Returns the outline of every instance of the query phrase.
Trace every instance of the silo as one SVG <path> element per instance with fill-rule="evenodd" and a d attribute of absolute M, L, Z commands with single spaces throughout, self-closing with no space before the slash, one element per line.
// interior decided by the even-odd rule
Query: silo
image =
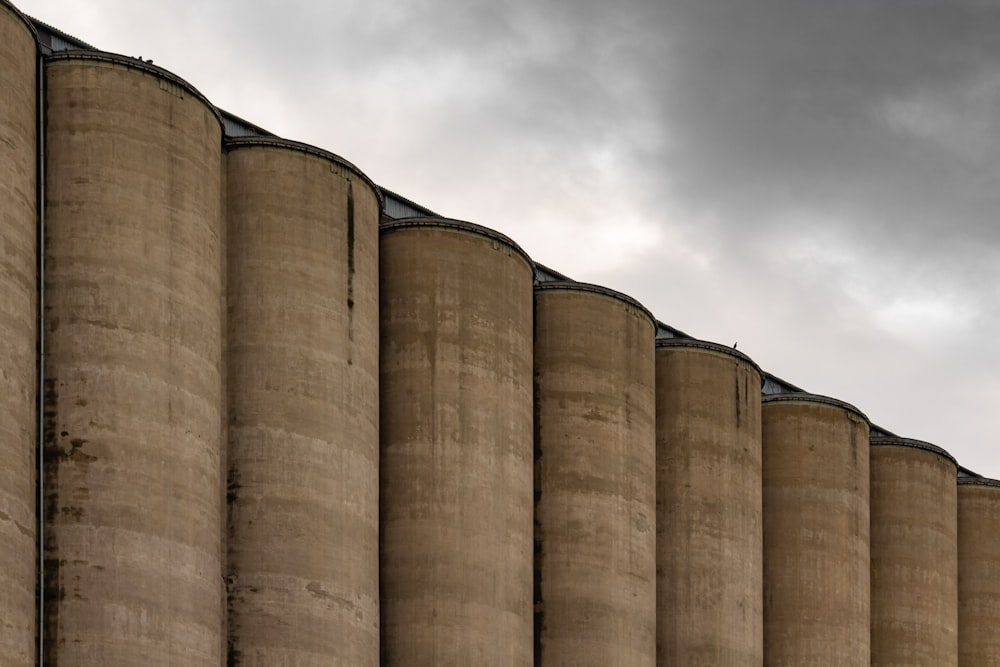
<path fill-rule="evenodd" d="M 227 141 L 228 294 L 227 363 L 229 429 L 228 474 L 229 520 L 228 557 L 230 665 L 379 665 L 378 554 L 378 230 L 380 196 L 374 184 L 351 164 L 332 154 L 301 144 L 272 138 L 254 137 Z"/>
<path fill-rule="evenodd" d="M 856 408 L 837 400 L 805 393 L 765 395 L 762 408 L 762 456 L 764 580 L 764 661 L 765 666 L 834 665 L 841 667 L 868 667 L 870 659 L 869 522 L 869 421 Z"/>
<path fill-rule="evenodd" d="M 751 359 L 729 347 L 692 339 L 673 338 L 656 341 L 657 652 L 659 665 L 760 665 L 763 656 L 762 601 L 761 396 L 762 372 Z"/>
<path fill-rule="evenodd" d="M 958 508 L 958 647 L 960 667 L 977 667 L 1000 664 L 1000 571 L 1000 481 L 981 477 L 960 477 L 957 486 Z"/>
<path fill-rule="evenodd" d="M 956 484 L 957 462 L 943 449 L 921 441 L 895 437 L 872 437 L 870 454 L 871 560 L 871 665 L 901 667 L 912 665 L 957 666 L 957 511 Z"/>
<path fill-rule="evenodd" d="M 221 345 L 221 122 L 212 105 L 184 81 L 143 61 L 99 52 L 71 51 L 47 58 L 45 397 L 45 635 L 47 660 L 54 664 L 145 665 L 219 665 L 224 592 L 220 559 Z"/>
<path fill-rule="evenodd" d="M 4 0 L 0 0 L 0 179 L 0 361 L 0 541 L 0 665 L 33 666 L 35 657 L 36 612 L 35 608 L 37 516 L 35 491 L 37 436 L 37 373 L 36 368 L 37 308 L 37 220 L 36 205 L 37 49 L 34 31 L 27 19 Z"/>
<path fill-rule="evenodd" d="M 532 262 L 512 241 L 493 231 L 464 222 L 435 218 L 410 218 L 383 224 L 380 249 L 381 349 L 381 471 L 380 526 L 383 665 L 532 665 Z"/>
<path fill-rule="evenodd" d="M 568 282 L 540 282 L 535 293 L 535 442 L 536 666 L 651 666 L 656 664 L 655 360 L 655 327 L 652 315 L 631 298 L 598 286 Z"/>

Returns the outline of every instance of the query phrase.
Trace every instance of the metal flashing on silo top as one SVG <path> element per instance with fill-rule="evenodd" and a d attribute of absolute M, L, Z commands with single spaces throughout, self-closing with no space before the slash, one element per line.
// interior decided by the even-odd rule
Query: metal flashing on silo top
<path fill-rule="evenodd" d="M 957 481 L 958 485 L 981 486 L 1000 488 L 1000 480 L 983 477 L 959 477 Z"/>
<path fill-rule="evenodd" d="M 362 179 L 373 191 L 379 203 L 380 212 L 384 207 L 384 201 L 382 191 L 367 175 L 351 162 L 329 151 L 305 143 L 273 136 L 252 135 L 239 137 L 226 137 L 224 141 L 224 147 L 228 151 L 246 147 L 265 147 L 280 148 L 310 154 L 327 160 L 350 171 Z"/>
<path fill-rule="evenodd" d="M 169 91 L 178 96 L 182 96 L 184 92 L 189 93 L 208 107 L 218 122 L 221 130 L 223 126 L 222 118 L 217 108 L 194 86 L 170 71 L 155 65 L 150 61 L 114 53 L 96 50 L 68 50 L 53 53 L 45 57 L 46 63 L 55 63 L 60 61 L 87 60 L 114 64 L 137 70 L 155 77 L 166 83 L 172 84 L 178 88 Z"/>
<path fill-rule="evenodd" d="M 693 338 L 681 338 L 657 338 L 655 344 L 657 349 L 670 347 L 679 348 L 692 348 L 704 350 L 733 357 L 746 363 L 752 367 L 761 378 L 761 386 L 763 387 L 765 380 L 765 374 L 756 362 L 748 356 L 732 347 L 717 343 Z"/>
<path fill-rule="evenodd" d="M 430 217 L 414 217 L 389 220 L 381 223 L 379 229 L 381 233 L 388 233 L 405 229 L 435 227 L 483 236 L 490 239 L 496 244 L 507 247 L 526 262 L 534 273 L 535 263 L 528 254 L 515 242 L 505 235 L 492 229 L 470 222 L 448 218 Z"/>
<path fill-rule="evenodd" d="M 36 21 L 22 12 L 15 6 L 6 0 L 0 0 L 0 6 L 8 10 L 14 16 L 19 19 L 22 24 L 29 30 L 37 46 L 40 42 L 39 33 L 35 25 Z"/>
<path fill-rule="evenodd" d="M 650 311 L 633 297 L 606 287 L 589 283 L 573 281 L 551 281 L 534 285 L 536 291 L 559 290 L 584 292 L 597 294 L 620 301 L 628 307 L 635 310 L 635 314 L 643 314 L 656 329 L 656 319 Z"/>
<path fill-rule="evenodd" d="M 770 396 L 794 394 L 810 394 L 807 391 L 773 374 L 765 372 L 762 393 L 765 398 Z M 871 433 L 871 437 L 899 437 L 897 434 L 879 425 L 875 424 L 868 420 L 870 425 Z"/>
<path fill-rule="evenodd" d="M 762 402 L 766 404 L 785 402 L 808 403 L 826 405 L 840 408 L 852 413 L 859 417 L 870 425 L 870 421 L 866 415 L 856 407 L 846 402 L 830 397 L 803 392 L 773 394 L 762 396 Z"/>
<path fill-rule="evenodd" d="M 958 468 L 958 462 L 951 454 L 942 448 L 927 442 L 919 440 L 894 436 L 879 436 L 873 435 L 870 439 L 870 445 L 874 447 L 879 446 L 893 446 L 906 447 L 923 450 L 936 454 L 948 460 Z"/>

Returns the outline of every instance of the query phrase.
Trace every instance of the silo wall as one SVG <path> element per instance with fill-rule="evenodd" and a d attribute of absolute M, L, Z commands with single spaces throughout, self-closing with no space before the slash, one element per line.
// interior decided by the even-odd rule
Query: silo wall
<path fill-rule="evenodd" d="M 381 344 L 381 458 L 380 539 L 383 665 L 532 665 L 532 263 L 514 243 L 499 234 L 468 223 L 432 218 L 396 220 L 382 226 L 380 254 Z"/>
<path fill-rule="evenodd" d="M 374 185 L 354 167 L 338 157 L 310 147 L 276 139 L 253 138 L 227 141 L 228 297 L 227 353 L 229 444 L 228 499 L 229 665 L 379 665 L 378 561 L 378 225 L 380 201 Z"/>
<path fill-rule="evenodd" d="M 960 667 L 977 667 L 1000 664 L 1000 481 L 990 478 L 958 478 L 958 646 Z"/>
<path fill-rule="evenodd" d="M 221 334 L 220 367 L 220 377 L 222 389 L 219 410 L 219 429 L 220 454 L 218 464 L 218 474 L 221 481 L 216 491 L 222 514 L 219 526 L 219 560 L 223 578 L 223 608 L 219 634 L 219 655 L 228 657 L 229 638 L 228 625 L 228 525 L 229 509 L 227 484 L 228 474 L 228 355 L 227 329 L 228 325 L 228 272 L 227 251 L 228 247 L 227 220 L 227 156 L 224 150 L 220 153 L 219 171 L 220 175 L 219 201 L 220 209 L 220 261 L 220 289 L 223 296 L 223 306 L 220 310 L 219 330 Z"/>
<path fill-rule="evenodd" d="M 869 667 L 870 655 L 869 424 L 865 416 L 847 403 L 809 394 L 777 394 L 764 397 L 762 409 L 762 454 L 764 577 L 764 664 L 768 666 L 836 665 L 840 667 Z"/>
<path fill-rule="evenodd" d="M 184 81 L 139 60 L 95 52 L 66 52 L 47 58 L 45 397 L 45 635 L 47 659 L 53 664 L 118 666 L 220 665 L 223 589 L 220 559 L 221 307 L 220 121 L 212 106 Z"/>
<path fill-rule="evenodd" d="M 881 667 L 903 667 L 911 665 L 931 665 L 945 667 L 957 665 L 957 509 L 956 486 L 957 463 L 947 452 L 929 443 L 897 437 L 872 437 L 870 455 L 871 503 L 871 664 Z"/>
<path fill-rule="evenodd" d="M 37 49 L 34 31 L 28 22 L 12 5 L 0 0 L 0 196 L 0 376 L 0 570 L 0 664 L 18 667 L 34 664 L 36 624 L 35 606 L 37 518 L 36 514 L 37 386 L 36 354 L 37 324 L 37 214 L 36 207 Z"/>
<path fill-rule="evenodd" d="M 748 357 L 728 347 L 696 340 L 674 338 L 657 341 L 656 358 L 657 664 L 693 666 L 759 665 L 763 658 L 761 435 L 761 371 Z"/>
<path fill-rule="evenodd" d="M 656 662 L 656 608 L 655 403 L 654 320 L 641 305 L 621 294 L 595 286 L 567 282 L 541 283 L 535 293 L 535 561 L 536 664 L 543 667 L 617 665 L 625 667 L 653 666 Z"/>

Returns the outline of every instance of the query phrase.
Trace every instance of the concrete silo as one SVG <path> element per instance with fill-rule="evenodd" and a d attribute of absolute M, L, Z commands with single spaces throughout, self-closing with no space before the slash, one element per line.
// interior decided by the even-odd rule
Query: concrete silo
<path fill-rule="evenodd" d="M 37 329 L 37 218 L 36 205 L 37 49 L 35 35 L 30 24 L 10 3 L 0 0 L 0 181 L 0 363 L 0 543 L 0 664 L 17 667 L 35 664 L 36 610 L 35 606 L 37 518 L 36 514 L 37 388 L 36 351 Z"/>
<path fill-rule="evenodd" d="M 541 282 L 535 292 L 535 442 L 536 664 L 544 667 L 600 665 L 649 666 L 656 665 L 656 606 L 655 405 L 654 318 L 630 297 L 600 287 L 572 282 Z"/>
<path fill-rule="evenodd" d="M 763 656 L 762 601 L 761 396 L 762 373 L 752 360 L 731 348 L 697 340 L 675 338 L 656 341 L 657 516 L 657 649 L 659 665 L 760 665 Z"/>
<path fill-rule="evenodd" d="M 869 421 L 856 408 L 834 399 L 803 393 L 765 395 L 762 408 L 762 453 L 764 576 L 764 662 L 765 666 L 834 665 L 841 667 L 868 667 L 870 659 L 869 494 Z"/>
<path fill-rule="evenodd" d="M 380 254 L 381 346 L 380 373 L 381 415 L 381 459 L 380 538 L 383 665 L 532 665 L 532 262 L 512 241 L 493 231 L 467 223 L 436 218 L 395 220 L 382 226 Z"/>
<path fill-rule="evenodd" d="M 379 194 L 373 183 L 356 168 L 333 154 L 292 142 L 260 137 L 227 141 L 228 326 L 227 330 L 229 554 L 229 661 L 241 665 L 379 665 L 378 552 L 378 246 Z"/>
<path fill-rule="evenodd" d="M 931 665 L 945 667 L 957 665 L 957 512 L 956 485 L 957 463 L 947 452 L 933 445 L 915 440 L 893 437 L 872 437 L 870 454 L 871 560 L 871 664 L 883 666 Z"/>
<path fill-rule="evenodd" d="M 1000 664 L 1000 481 L 986 478 L 963 477 L 958 479 L 958 664 L 962 667 L 977 667 Z"/>
<path fill-rule="evenodd" d="M 212 106 L 183 80 L 140 60 L 91 51 L 69 51 L 47 58 L 45 397 L 45 634 L 47 659 L 54 664 L 146 665 L 219 665 L 223 608 L 220 483 L 222 293 L 221 266 L 220 119 Z"/>

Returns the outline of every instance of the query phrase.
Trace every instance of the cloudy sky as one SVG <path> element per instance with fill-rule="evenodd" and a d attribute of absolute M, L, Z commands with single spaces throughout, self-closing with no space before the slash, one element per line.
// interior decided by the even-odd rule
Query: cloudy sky
<path fill-rule="evenodd" d="M 644 303 L 659 319 L 697 337 L 739 346 L 765 369 L 805 389 L 851 402 L 889 431 L 942 445 L 973 471 L 1000 478 L 1000 347 L 1000 0 L 621 0 L 614 4 L 589 0 L 336 0 L 233 1 L 19 0 L 21 10 L 106 50 L 152 59 L 195 85 L 217 105 L 281 135 L 320 146 L 350 159 L 377 182 L 442 214 L 489 226 L 510 235 L 536 260 L 575 278 L 626 292 Z"/>

